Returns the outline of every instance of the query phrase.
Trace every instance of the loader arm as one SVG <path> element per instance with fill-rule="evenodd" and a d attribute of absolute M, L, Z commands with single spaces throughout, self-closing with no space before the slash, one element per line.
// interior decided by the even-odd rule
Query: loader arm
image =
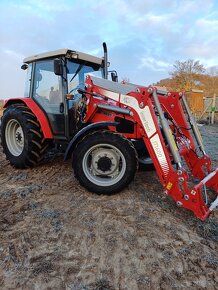
<path fill-rule="evenodd" d="M 218 168 L 214 170 L 211 167 L 211 159 L 206 155 L 200 133 L 187 105 L 184 94 L 182 93 L 171 92 L 167 94 L 162 94 L 152 87 L 138 87 L 134 85 L 117 84 L 104 80 L 89 76 L 86 81 L 87 89 L 87 115 L 83 122 L 90 122 L 98 112 L 99 106 L 106 108 L 102 105 L 110 103 L 111 109 L 110 117 L 112 121 L 115 116 L 121 114 L 125 119 L 124 112 L 137 124 L 134 138 L 142 138 L 147 149 L 151 157 L 156 170 L 164 189 L 165 194 L 171 196 L 179 207 L 183 207 L 193 211 L 196 216 L 202 220 L 206 219 L 210 212 L 215 209 L 218 203 Z M 202 190 L 206 196 L 208 187 L 214 190 L 216 198 L 209 204 L 205 199 Z M 198 179 L 197 184 L 192 184 L 192 175 Z M 110 110 L 110 106 L 107 110 Z"/>

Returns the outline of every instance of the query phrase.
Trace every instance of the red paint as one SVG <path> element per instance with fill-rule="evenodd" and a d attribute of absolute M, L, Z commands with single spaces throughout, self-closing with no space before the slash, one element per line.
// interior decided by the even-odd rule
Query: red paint
<path fill-rule="evenodd" d="M 186 163 L 190 172 L 187 172 L 184 168 L 176 169 L 172 164 L 172 154 L 165 140 L 159 124 L 153 99 L 153 91 L 156 89 L 151 87 L 150 93 L 147 87 L 139 87 L 138 91 L 135 90 L 127 94 L 127 96 L 137 100 L 137 107 L 121 103 L 121 94 L 117 99 L 112 92 L 110 99 L 110 91 L 93 84 L 91 77 L 88 77 L 86 81 L 88 93 L 97 93 L 98 97 L 86 93 L 87 112 L 83 122 L 92 123 L 104 121 L 114 121 L 116 116 L 122 117 L 135 123 L 134 129 L 134 133 L 130 134 L 123 134 L 126 138 L 142 139 L 152 159 L 158 175 L 164 188 L 164 192 L 172 197 L 179 206 L 191 210 L 200 220 L 205 220 L 211 212 L 209 208 L 205 203 L 202 196 L 203 185 L 201 181 L 213 171 L 210 158 L 207 156 L 202 157 L 197 155 L 197 149 L 193 138 L 190 132 L 190 125 L 187 121 L 180 101 L 182 95 L 176 92 L 171 92 L 165 96 L 157 94 L 161 106 L 163 111 L 168 117 L 170 128 L 173 133 L 173 137 L 178 147 L 178 151 L 180 155 Z M 154 130 L 151 136 L 147 136 L 147 131 L 143 124 L 139 115 L 140 109 L 149 108 L 151 116 Z M 123 115 L 106 110 L 98 109 L 98 104 L 110 104 L 114 106 L 131 110 L 133 116 Z M 218 169 L 215 170 L 216 174 L 205 183 L 205 187 L 212 187 L 218 196 Z M 158 152 L 159 149 L 154 146 L 153 138 L 158 138 L 162 148 L 162 160 Z M 190 189 L 190 174 L 199 179 L 198 183 Z M 115 131 L 116 127 L 108 128 Z"/>
<path fill-rule="evenodd" d="M 92 78 L 89 75 L 86 80 L 87 92 L 83 99 L 84 113 L 82 121 L 87 124 L 109 121 L 115 121 L 116 117 L 122 118 L 134 122 L 134 133 L 122 133 L 126 138 L 133 139 L 142 139 L 152 159 L 158 175 L 164 189 L 165 194 L 171 196 L 179 206 L 193 211 L 196 216 L 202 220 L 205 220 L 211 211 L 209 207 L 205 202 L 202 196 L 203 186 L 213 188 L 218 196 L 218 169 L 213 170 L 211 166 L 211 161 L 209 157 L 205 155 L 203 157 L 197 153 L 195 142 L 190 132 L 190 125 L 187 121 L 181 103 L 180 105 L 181 94 L 175 92 L 171 92 L 165 96 L 157 94 L 161 107 L 167 119 L 172 133 L 172 140 L 175 140 L 175 145 L 181 157 L 188 167 L 189 171 L 182 167 L 178 169 L 172 165 L 172 154 L 166 141 L 158 120 L 158 116 L 153 97 L 153 92 L 156 88 L 139 87 L 126 95 L 116 94 L 105 88 L 97 86 L 92 82 Z M 44 113 L 32 99 L 25 98 L 6 101 L 5 107 L 16 102 L 23 102 L 29 107 L 36 116 L 41 126 L 45 138 L 53 138 L 51 130 L 47 119 Z M 121 110 L 120 113 L 114 112 L 104 108 L 98 108 L 98 105 L 111 105 Z M 200 181 L 190 189 L 190 182 L 192 175 Z M 122 109 L 131 111 L 130 115 L 123 113 Z M 115 131 L 116 127 L 113 126 L 108 129 Z M 209 173 L 214 172 L 214 174 Z"/>
<path fill-rule="evenodd" d="M 5 102 L 4 107 L 5 108 L 12 104 L 19 103 L 25 103 L 27 107 L 31 110 L 36 117 L 39 122 L 45 139 L 52 139 L 53 137 L 53 135 L 50 128 L 49 123 L 44 113 L 39 107 L 32 99 L 28 98 L 18 98 L 14 99 L 10 99 Z"/>

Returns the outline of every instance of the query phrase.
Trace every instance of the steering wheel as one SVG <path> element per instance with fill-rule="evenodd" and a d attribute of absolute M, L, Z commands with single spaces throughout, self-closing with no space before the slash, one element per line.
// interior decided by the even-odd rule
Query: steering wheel
<path fill-rule="evenodd" d="M 74 91 L 80 89 L 81 89 L 81 85 L 84 86 L 84 83 L 79 83 L 76 87 L 71 90 L 70 90 L 69 94 L 70 94 Z"/>

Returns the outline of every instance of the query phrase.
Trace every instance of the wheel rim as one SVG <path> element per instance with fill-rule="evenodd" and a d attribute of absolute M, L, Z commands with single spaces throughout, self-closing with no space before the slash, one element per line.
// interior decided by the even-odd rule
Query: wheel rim
<path fill-rule="evenodd" d="M 86 153 L 83 158 L 82 165 L 84 173 L 89 180 L 93 183 L 99 186 L 105 186 L 105 187 L 114 185 L 122 179 L 125 173 L 126 169 L 126 161 L 124 156 L 120 150 L 114 146 L 109 144 L 99 144 L 90 148 Z"/>
<path fill-rule="evenodd" d="M 20 124 L 17 120 L 13 119 L 7 123 L 5 130 L 5 136 L 6 142 L 8 149 L 12 155 L 17 156 L 19 156 L 22 152 L 24 148 L 24 135 L 23 130 Z"/>

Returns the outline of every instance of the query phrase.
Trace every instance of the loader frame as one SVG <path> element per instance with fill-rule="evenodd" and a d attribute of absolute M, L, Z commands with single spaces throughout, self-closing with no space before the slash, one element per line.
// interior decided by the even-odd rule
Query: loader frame
<path fill-rule="evenodd" d="M 101 80 L 94 77 L 88 76 L 86 82 L 86 90 L 80 92 L 83 93 L 84 111 L 81 122 L 86 123 L 96 123 L 105 121 L 112 122 L 121 119 L 132 122 L 132 132 L 122 132 L 121 134 L 130 139 L 142 139 L 149 153 L 161 182 L 164 188 L 164 194 L 172 197 L 178 206 L 191 210 L 200 220 L 205 220 L 210 213 L 218 204 L 218 168 L 213 170 L 211 167 L 211 160 L 206 154 L 199 130 L 187 104 L 184 93 L 180 92 L 165 92 L 159 91 L 154 87 L 142 87 L 130 84 L 112 84 L 106 80 Z M 216 196 L 215 200 L 209 205 L 203 196 L 202 191 L 207 195 L 207 188 L 212 188 Z M 197 179 L 197 184 L 190 186 L 190 183 L 193 178 Z M 116 126 L 109 127 L 111 131 L 118 131 Z"/>

